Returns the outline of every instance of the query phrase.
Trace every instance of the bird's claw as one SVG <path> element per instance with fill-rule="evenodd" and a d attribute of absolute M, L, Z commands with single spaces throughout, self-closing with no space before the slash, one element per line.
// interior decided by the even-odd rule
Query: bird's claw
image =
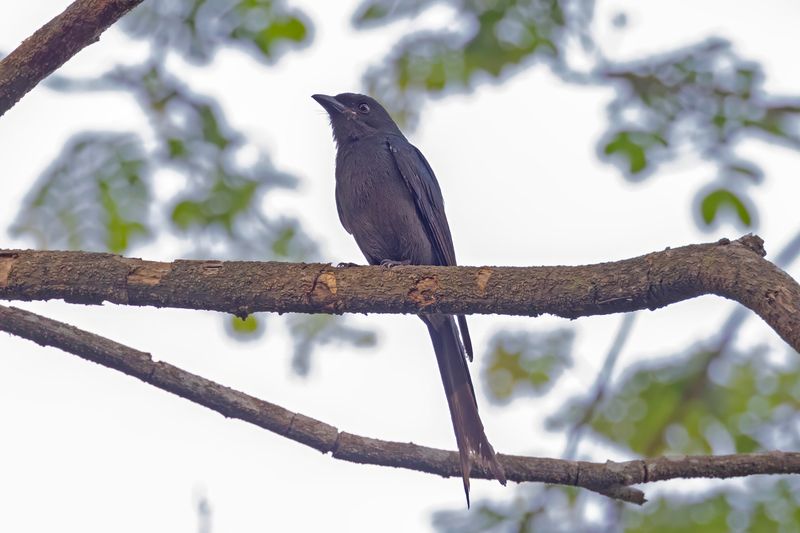
<path fill-rule="evenodd" d="M 336 268 L 341 268 L 354 267 L 359 266 L 358 264 L 350 262 L 340 262 L 335 265 Z"/>
<path fill-rule="evenodd" d="M 385 259 L 380 262 L 381 266 L 387 269 L 390 269 L 397 266 L 407 266 L 412 262 L 409 260 L 404 260 L 400 261 L 389 259 Z"/>

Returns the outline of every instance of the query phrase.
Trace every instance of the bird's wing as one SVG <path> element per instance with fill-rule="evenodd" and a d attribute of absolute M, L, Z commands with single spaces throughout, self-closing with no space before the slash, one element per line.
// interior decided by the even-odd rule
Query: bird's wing
<path fill-rule="evenodd" d="M 341 223 L 344 228 L 348 234 L 352 234 L 353 232 L 350 226 L 349 220 L 345 213 L 345 210 L 343 210 L 338 194 L 336 196 L 336 203 L 338 215 Z"/>
<path fill-rule="evenodd" d="M 420 151 L 404 139 L 396 140 L 391 137 L 387 139 L 387 146 L 400 173 L 413 197 L 414 201 L 438 260 L 437 265 L 452 266 L 456 265 L 455 253 L 451 234 L 444 210 L 444 204 L 442 194 L 434 173 L 427 161 Z"/>
<path fill-rule="evenodd" d="M 456 261 L 454 247 L 451 234 L 445 213 L 442 193 L 434 173 L 428 162 L 420 151 L 405 140 L 394 142 L 390 136 L 387 140 L 387 146 L 399 171 L 411 193 L 433 248 L 438 257 L 438 265 L 447 266 L 456 266 Z M 471 362 L 473 356 L 473 351 L 471 339 L 465 317 L 459 314 L 458 320 L 466 355 Z"/>

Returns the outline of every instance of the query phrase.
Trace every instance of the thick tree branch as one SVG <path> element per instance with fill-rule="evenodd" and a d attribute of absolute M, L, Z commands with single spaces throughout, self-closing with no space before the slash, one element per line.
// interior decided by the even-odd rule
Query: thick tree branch
<path fill-rule="evenodd" d="M 0 62 L 0 117 L 28 92 L 46 77 L 85 47 L 97 41 L 101 33 L 143 0 L 76 0 L 66 10 L 36 31 Z"/>
<path fill-rule="evenodd" d="M 546 313 L 568 318 L 656 308 L 709 293 L 735 300 L 757 313 L 793 348 L 800 351 L 800 285 L 765 258 L 761 239 L 753 235 L 732 241 L 684 246 L 621 261 L 584 266 L 522 267 L 441 267 L 419 266 L 336 268 L 326 264 L 299 264 L 272 262 L 179 261 L 164 263 L 97 253 L 0 250 L 0 300 L 44 300 L 58 298 L 74 303 L 99 304 L 106 301 L 118 304 L 215 310 L 243 316 L 257 311 L 324 313 L 361 312 L 396 313 L 492 313 L 534 316 Z"/>
<path fill-rule="evenodd" d="M 0 306 L 0 330 L 31 340 L 43 346 L 52 346 L 135 377 L 154 386 L 214 410 L 227 417 L 240 419 L 349 462 L 404 468 L 450 477 L 461 477 L 458 453 L 413 444 L 383 441 L 342 432 L 333 426 L 229 388 L 166 363 L 153 361 L 150 355 L 63 323 L 18 308 Z M 679 456 L 621 462 L 598 463 L 505 455 L 498 455 L 509 479 L 518 482 L 532 481 L 583 487 L 619 499 L 640 504 L 645 502 L 644 493 L 629 485 L 679 478 L 724 478 L 763 474 L 800 474 L 800 453 L 774 452 L 720 456 Z M 490 474 L 474 466 L 473 477 L 490 478 Z"/>

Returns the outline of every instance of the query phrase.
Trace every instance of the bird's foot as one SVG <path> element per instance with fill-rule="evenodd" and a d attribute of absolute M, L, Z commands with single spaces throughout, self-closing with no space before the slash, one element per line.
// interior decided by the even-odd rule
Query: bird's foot
<path fill-rule="evenodd" d="M 341 268 L 354 267 L 359 266 L 358 264 L 350 262 L 340 262 L 335 265 L 335 268 Z"/>
<path fill-rule="evenodd" d="M 387 269 L 390 269 L 397 266 L 407 266 L 412 262 L 409 260 L 404 260 L 400 261 L 389 259 L 385 259 L 380 262 L 381 266 Z"/>

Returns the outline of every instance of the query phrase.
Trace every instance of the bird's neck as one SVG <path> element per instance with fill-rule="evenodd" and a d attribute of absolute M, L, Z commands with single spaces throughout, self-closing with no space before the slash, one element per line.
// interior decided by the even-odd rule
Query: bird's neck
<path fill-rule="evenodd" d="M 400 138 L 405 140 L 405 138 L 401 132 L 372 131 L 374 132 L 368 132 L 350 133 L 340 136 L 336 136 L 337 147 L 341 150 L 346 150 L 355 146 L 361 143 L 381 143 L 390 138 Z"/>

